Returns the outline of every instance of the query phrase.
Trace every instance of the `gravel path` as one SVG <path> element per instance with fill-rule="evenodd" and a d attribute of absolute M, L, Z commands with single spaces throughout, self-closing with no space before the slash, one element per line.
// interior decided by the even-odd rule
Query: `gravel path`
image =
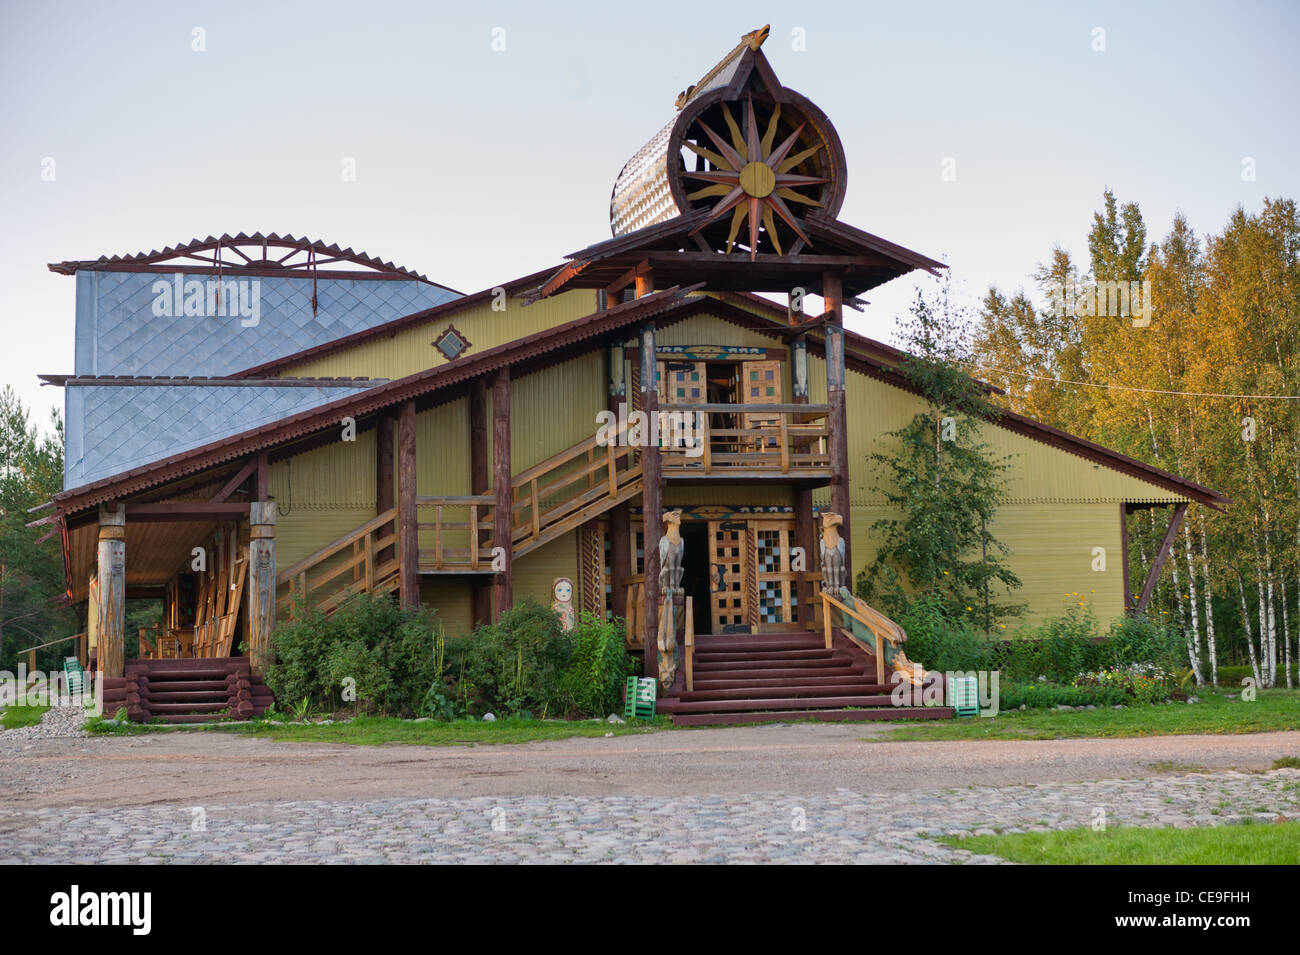
<path fill-rule="evenodd" d="M 814 796 L 778 792 L 651 799 L 627 796 L 392 799 L 362 802 L 322 801 L 96 810 L 75 807 L 24 811 L 0 810 L 0 862 L 188 863 L 192 862 L 459 863 L 609 862 L 800 863 L 925 863 L 1001 861 L 944 846 L 925 835 L 1076 828 L 1103 820 L 1108 825 L 1205 825 L 1300 816 L 1300 770 L 1282 770 L 1268 773 L 1193 774 L 1163 779 L 1159 786 L 1136 780 L 862 795 L 846 789 Z"/>
<path fill-rule="evenodd" d="M 529 861 L 977 862 L 918 833 L 1088 827 L 1104 812 L 1106 824 L 1203 825 L 1255 818 L 1300 817 L 1300 770 L 1266 772 L 1280 756 L 1300 755 L 1300 732 L 1096 740 L 881 743 L 887 730 L 857 726 L 796 724 L 574 739 L 510 746 L 434 747 L 297 744 L 214 733 L 35 739 L 0 732 L 0 862 Z"/>

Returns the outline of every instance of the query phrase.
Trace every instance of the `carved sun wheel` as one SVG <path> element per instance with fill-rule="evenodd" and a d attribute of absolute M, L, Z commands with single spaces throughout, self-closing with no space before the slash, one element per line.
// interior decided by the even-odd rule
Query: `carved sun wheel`
<path fill-rule="evenodd" d="M 783 254 L 797 244 L 799 248 L 812 244 L 801 222 L 808 209 L 836 206 L 842 193 L 838 140 L 827 139 L 826 124 L 810 120 L 796 103 L 764 102 L 749 94 L 743 100 L 728 102 L 719 99 L 706 105 L 685 123 L 680 142 L 683 159 L 673 188 L 694 210 L 705 209 L 708 214 L 692 234 L 702 234 L 708 246 L 729 255 L 738 243 L 748 249 L 751 260 L 760 252 Z"/>

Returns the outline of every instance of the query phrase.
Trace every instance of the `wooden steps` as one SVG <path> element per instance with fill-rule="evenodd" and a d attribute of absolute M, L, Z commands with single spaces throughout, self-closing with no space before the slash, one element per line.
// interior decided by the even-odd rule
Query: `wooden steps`
<path fill-rule="evenodd" d="M 215 657 L 195 659 L 141 659 L 127 662 L 124 677 L 105 681 L 104 710 L 109 715 L 124 706 L 132 720 L 142 722 L 158 719 L 171 723 L 203 723 L 225 718 L 242 719 L 267 711 L 273 701 L 272 694 L 259 677 L 251 673 L 248 659 L 240 657 Z"/>
<path fill-rule="evenodd" d="M 874 657 L 837 632 L 829 650 L 823 634 L 802 632 L 756 634 L 708 634 L 695 637 L 692 690 L 685 689 L 682 675 L 667 696 L 657 702 L 657 711 L 668 714 L 676 725 L 717 725 L 794 720 L 849 721 L 951 718 L 954 714 L 950 707 L 896 706 L 892 698 L 893 685 L 877 683 Z"/>

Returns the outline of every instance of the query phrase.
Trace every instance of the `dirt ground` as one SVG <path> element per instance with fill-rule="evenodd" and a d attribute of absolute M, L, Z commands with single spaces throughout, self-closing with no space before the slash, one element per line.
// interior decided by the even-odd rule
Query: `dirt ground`
<path fill-rule="evenodd" d="M 83 806 L 114 807 L 325 799 L 339 800 L 447 796 L 680 796 L 775 791 L 816 794 L 848 788 L 858 792 L 890 792 L 1131 778 L 1211 770 L 1265 770 L 1279 757 L 1300 755 L 1300 731 L 1228 736 L 1183 736 L 1098 740 L 890 743 L 869 741 L 879 730 L 862 726 L 801 724 L 661 732 L 637 736 L 574 739 L 503 746 L 425 747 L 410 745 L 366 746 L 280 742 L 215 733 L 40 740 L 0 749 L 0 802 L 6 809 Z"/>

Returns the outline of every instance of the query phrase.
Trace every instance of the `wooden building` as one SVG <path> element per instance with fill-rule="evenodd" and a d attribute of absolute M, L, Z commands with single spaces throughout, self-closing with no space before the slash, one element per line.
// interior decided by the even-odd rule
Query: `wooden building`
<path fill-rule="evenodd" d="M 159 252 L 50 266 L 78 278 L 78 368 L 73 376 L 48 376 L 69 392 L 69 483 L 45 518 L 61 533 L 71 600 L 94 600 L 98 663 L 139 713 L 189 713 L 139 689 L 156 676 L 123 666 L 123 597 L 155 593 L 164 600 L 166 625 L 142 647 L 148 657 L 241 659 L 226 676 L 237 712 L 266 701 L 255 677 L 275 622 L 300 598 L 330 608 L 353 592 L 393 592 L 403 603 L 436 606 L 449 632 L 466 632 L 527 594 L 547 603 L 556 578 L 572 579 L 580 608 L 629 620 L 629 640 L 646 648 L 646 675 L 656 675 L 663 513 L 680 508 L 684 597 L 690 597 L 699 667 L 715 671 L 807 657 L 823 640 L 817 516 L 840 514 L 850 575 L 874 556 L 873 522 L 886 511 L 870 456 L 922 406 L 893 348 L 845 330 L 842 311 L 868 290 L 917 270 L 936 273 L 942 264 L 838 220 L 847 180 L 847 160 L 831 122 L 810 100 L 781 84 L 761 49 L 767 29 L 752 33 L 677 100 L 675 116 L 622 169 L 611 200 L 612 237 L 566 256 L 562 265 L 468 296 L 353 250 L 280 235 L 211 237 Z M 1008 544 L 1032 616 L 1056 613 L 1083 598 L 1104 622 L 1146 602 L 1188 502 L 1221 503 L 1218 493 L 1020 415 L 985 424 L 985 441 L 1013 463 L 995 534 Z M 205 315 L 172 341 L 177 318 L 159 328 L 160 354 L 140 358 L 130 344 L 158 321 L 156 301 L 171 273 L 238 292 L 237 281 L 260 283 L 260 316 Z M 1126 515 L 1147 507 L 1170 507 L 1169 534 L 1145 581 L 1128 580 Z M 737 685 L 738 705 L 694 706 L 681 674 L 664 692 L 684 715 L 750 717 L 749 684 Z M 852 706 L 881 688 L 843 673 L 845 692 L 822 691 L 827 708 Z M 826 649 L 840 663 L 862 648 L 825 628 Z M 653 441 L 638 432 L 636 412 L 670 423 Z M 808 707 L 772 693 L 768 713 Z M 1111 555 L 1099 571 L 1096 548 Z"/>

